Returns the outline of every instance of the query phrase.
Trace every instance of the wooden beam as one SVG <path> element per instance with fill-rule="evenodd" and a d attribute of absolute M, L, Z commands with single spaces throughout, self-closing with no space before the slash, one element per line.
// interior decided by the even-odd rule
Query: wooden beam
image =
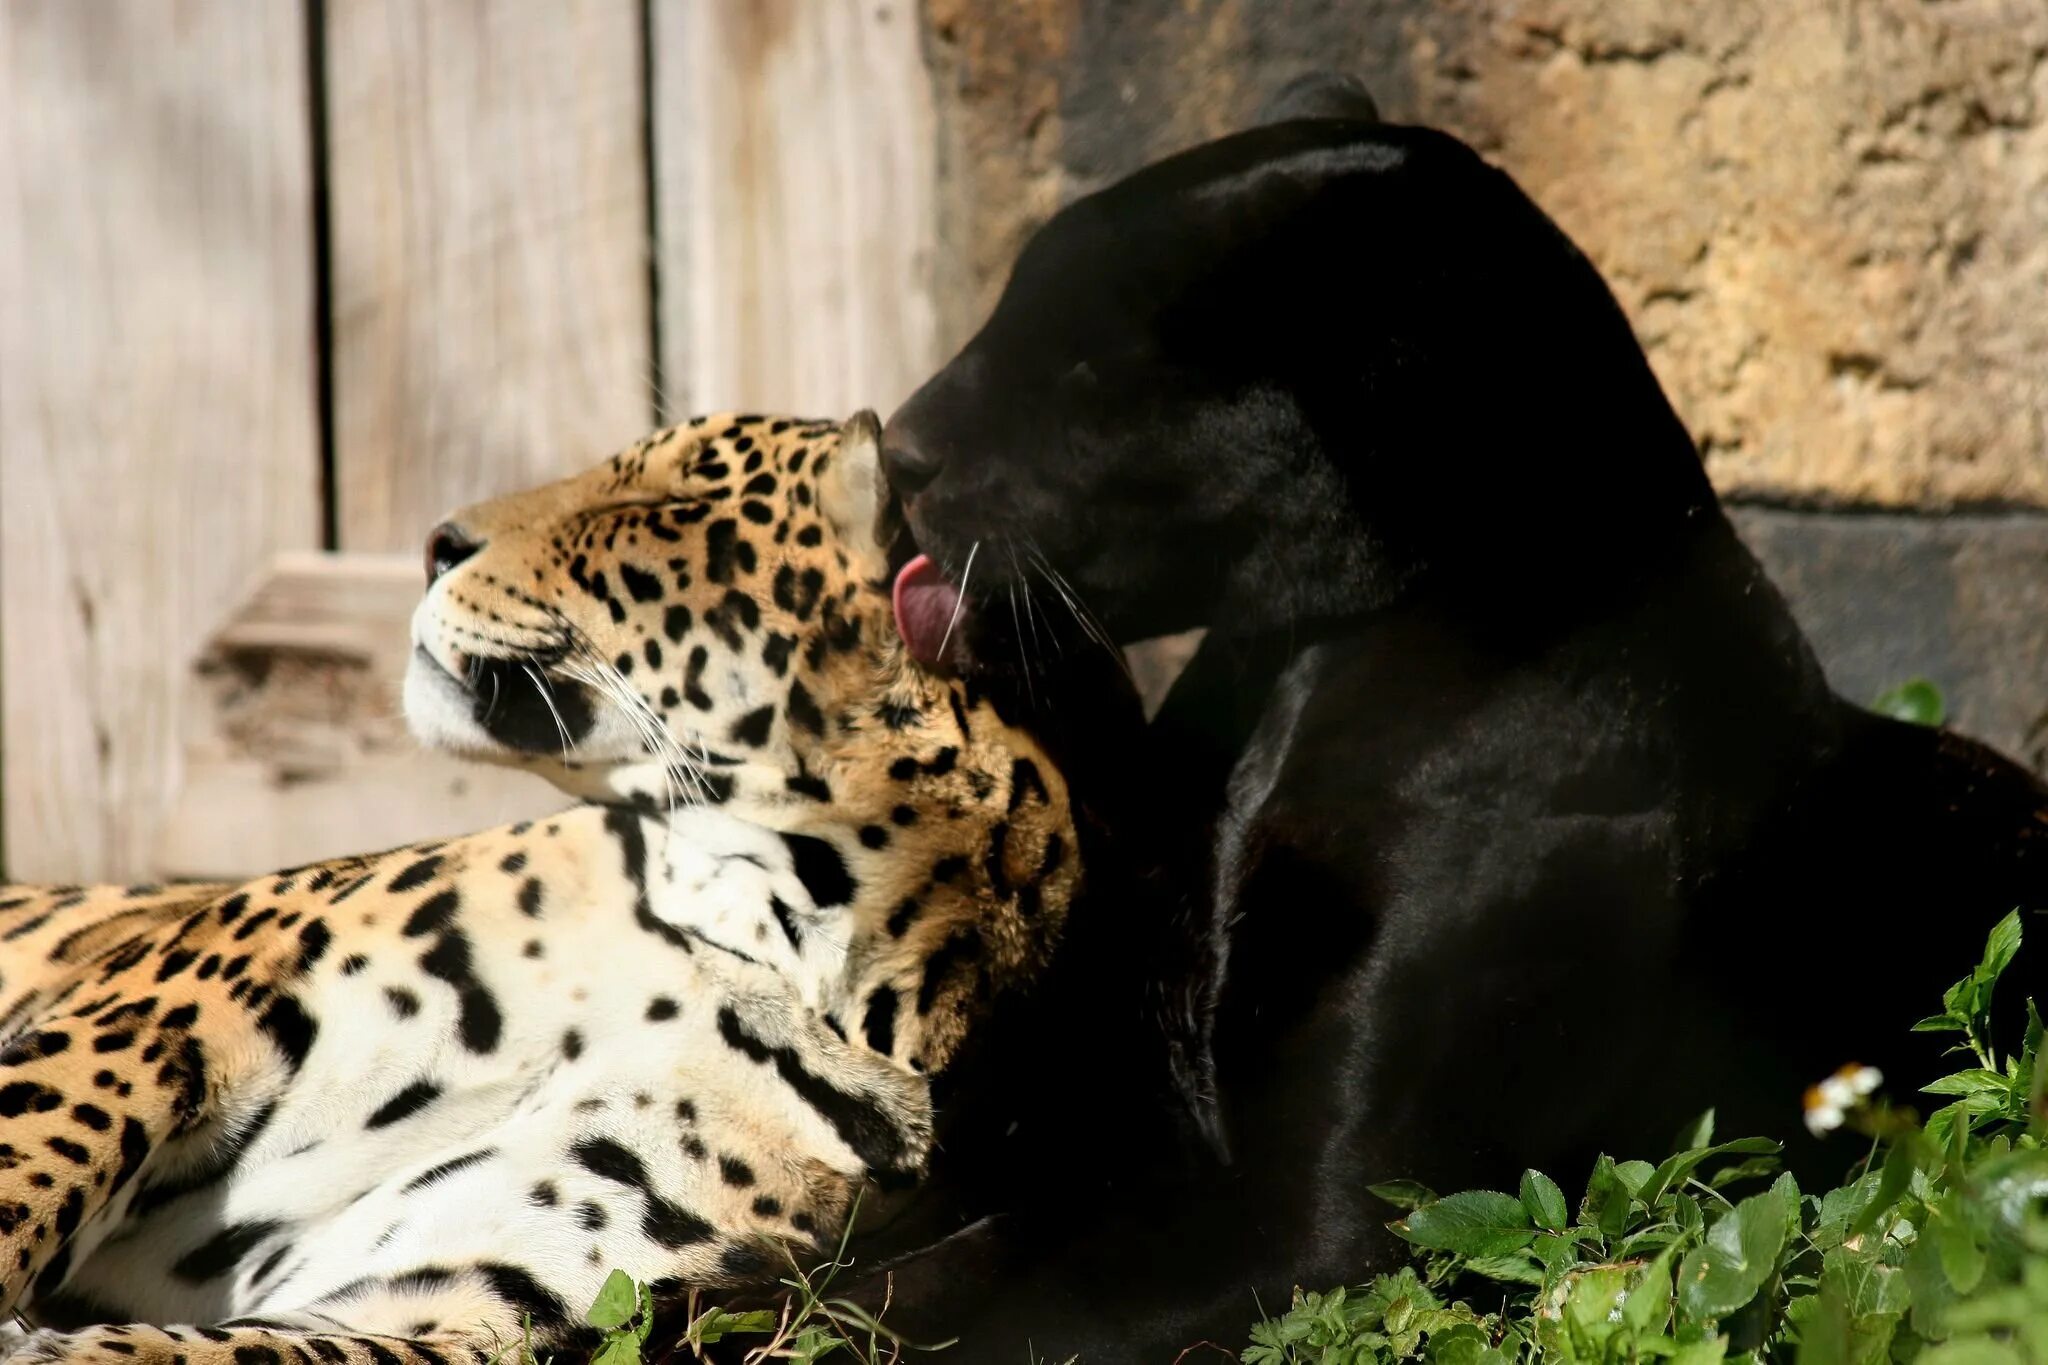
<path fill-rule="evenodd" d="M 864 405 L 888 412 L 937 364 L 931 276 L 934 250 L 934 127 L 916 6 L 908 0 L 856 4 L 794 0 L 679 0 L 653 7 L 653 73 L 662 342 L 672 414 L 736 407 L 842 416 Z"/>
<path fill-rule="evenodd" d="M 576 0 L 541 5 L 508 0 L 327 0 L 326 11 L 338 544 L 345 550 L 405 550 L 420 544 L 433 521 L 455 506 L 562 476 L 644 433 L 654 417 L 641 14 L 635 0 Z"/>
<path fill-rule="evenodd" d="M 145 876 L 179 764 L 179 681 L 193 645 L 226 600 L 278 549 L 317 544 L 319 467 L 315 406 L 306 35 L 300 6 L 221 0 L 123 4 L 12 0 L 0 7 L 0 339 L 0 467 L 5 506 L 0 561 L 8 608 L 0 624 L 7 872 L 16 879 L 79 880 Z"/>
<path fill-rule="evenodd" d="M 412 555 L 282 555 L 215 628 L 199 655 L 187 708 L 185 776 L 161 831 L 151 864 L 165 876 L 230 877 L 332 856 L 458 834 L 564 808 L 570 800 L 534 776 L 421 750 L 405 729 L 399 697 L 410 648 L 409 618 L 420 596 L 421 571 Z"/>

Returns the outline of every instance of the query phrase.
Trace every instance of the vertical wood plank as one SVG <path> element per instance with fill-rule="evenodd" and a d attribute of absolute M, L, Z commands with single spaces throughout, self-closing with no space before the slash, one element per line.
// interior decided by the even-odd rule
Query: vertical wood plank
<path fill-rule="evenodd" d="M 7 870 L 19 879 L 144 877 L 158 823 L 178 777 L 180 694 L 189 657 L 217 613 L 276 550 L 312 546 L 318 526 L 306 48 L 301 6 L 221 0 L 126 4 L 12 0 L 0 6 L 0 565 L 9 608 L 0 623 Z"/>
<path fill-rule="evenodd" d="M 339 542 L 343 550 L 410 550 L 446 509 L 575 470 L 644 432 L 653 417 L 641 11 L 635 0 L 582 0 L 544 4 L 507 0 L 328 0 L 326 15 L 334 413 Z"/>
<path fill-rule="evenodd" d="M 936 363 L 932 280 L 935 215 L 933 114 L 912 0 L 818 3 L 808 0 L 655 0 L 652 62 L 663 352 L 671 410 L 751 407 L 839 416 L 863 405 L 889 411 Z"/>

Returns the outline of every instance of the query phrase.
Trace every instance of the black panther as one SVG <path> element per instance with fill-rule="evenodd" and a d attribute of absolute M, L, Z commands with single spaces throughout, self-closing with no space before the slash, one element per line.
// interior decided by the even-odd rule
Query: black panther
<path fill-rule="evenodd" d="M 1909 1032 L 2009 909 L 2048 905 L 2048 796 L 2028 773 L 1966 738 L 1875 717 L 1832 692 L 1789 611 L 1722 513 L 1693 444 L 1596 269 L 1507 176 L 1443 132 L 1382 124 L 1360 116 L 1291 118 L 1192 149 L 1069 205 L 1030 240 L 986 326 L 888 421 L 884 457 L 918 551 L 898 574 L 898 624 L 915 651 L 972 668 L 982 642 L 1018 634 L 1012 610 L 1074 611 L 1116 644 L 1201 626 L 1209 633 L 1153 723 L 1143 773 L 1153 871 L 1138 879 L 1175 927 L 1121 948 L 1146 978 L 1116 1015 L 1170 1079 L 1104 1077 L 1084 1044 L 1010 1058 L 1015 1107 L 1041 1119 L 1035 1147 L 961 1140 L 955 1166 L 990 1171 L 952 1236 L 894 1264 L 894 1320 L 914 1336 L 961 1336 L 970 1355 L 1167 1362 L 1196 1340 L 1241 1345 L 1255 1300 L 1281 1308 L 1291 1287 L 1354 1282 L 1399 1256 L 1369 1185 L 1392 1178 L 1507 1188 L 1530 1165 L 1573 1185 L 1598 1151 L 1653 1157 L 1709 1102 L 1724 1134 L 1797 1134 L 1802 1089 L 1851 1059 L 1882 1066 L 1905 1097 L 1936 1061 Z M 1836 1176 L 1860 1154 L 1798 1136 L 1786 1154 L 1795 1170 Z M 1189 1121 L 1164 1127 L 1132 1116 L 1176 1086 Z M 2038 986 L 2038 956 L 2022 956 L 2020 986 Z"/>

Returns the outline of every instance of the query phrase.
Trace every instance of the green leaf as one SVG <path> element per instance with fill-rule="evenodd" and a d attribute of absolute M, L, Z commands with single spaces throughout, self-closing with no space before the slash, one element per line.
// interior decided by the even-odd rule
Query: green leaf
<path fill-rule="evenodd" d="M 1901 683 L 1880 694 L 1872 703 L 1872 709 L 1880 714 L 1908 723 L 1927 726 L 1937 726 L 1943 723 L 1946 713 L 1943 695 L 1935 684 L 1925 678 L 1916 678 Z"/>
<path fill-rule="evenodd" d="M 592 1326 L 604 1329 L 616 1329 L 625 1326 L 634 1316 L 638 1307 L 637 1287 L 631 1276 L 618 1268 L 610 1272 L 586 1315 L 586 1321 Z"/>
<path fill-rule="evenodd" d="M 1942 1343 L 1931 1348 L 1916 1358 L 1916 1365 L 2029 1365 L 2026 1357 L 2010 1344 L 1987 1337 L 1974 1337 Z"/>
<path fill-rule="evenodd" d="M 1596 1265 L 1573 1278 L 1570 1289 L 1565 1294 L 1565 1314 L 1590 1330 L 1595 1340 L 1604 1339 L 1620 1315 L 1620 1309 L 1628 1296 L 1628 1271 L 1617 1265 Z"/>
<path fill-rule="evenodd" d="M 1621 1309 L 1623 1322 L 1640 1335 L 1662 1327 L 1672 1308 L 1674 1247 L 1667 1247 L 1651 1264 L 1634 1287 L 1630 1289 Z"/>
<path fill-rule="evenodd" d="M 1406 1180 L 1397 1180 L 1369 1186 L 1367 1191 L 1385 1202 L 1405 1211 L 1417 1208 L 1435 1201 L 1437 1197 L 1433 1191 L 1417 1182 Z"/>
<path fill-rule="evenodd" d="M 1765 1138 L 1746 1138 L 1713 1146 L 1697 1147 L 1676 1153 L 1660 1164 L 1638 1191 L 1638 1197 L 1647 1205 L 1654 1207 L 1667 1191 L 1684 1181 L 1700 1166 L 1710 1160 L 1729 1155 L 1774 1156 L 1781 1151 L 1781 1144 Z"/>
<path fill-rule="evenodd" d="M 2023 1047 L 2023 1056 L 2027 1064 L 2026 1079 L 2027 1113 L 2037 1126 L 2044 1117 L 2044 1099 L 2048 1099 L 2048 1067 L 2041 1066 L 2040 1057 L 2044 1036 L 2048 1032 L 2032 998 L 2028 997 L 2026 1004 L 2028 1022 Z"/>
<path fill-rule="evenodd" d="M 1786 1215 L 1786 1236 L 1788 1241 L 1796 1241 L 1800 1235 L 1802 1226 L 1800 1194 L 1796 1180 L 1790 1171 L 1780 1173 L 1770 1190 L 1778 1199 Z"/>
<path fill-rule="evenodd" d="M 1543 1267 L 1548 1277 L 1554 1280 L 1574 1265 L 1578 1259 L 1576 1243 L 1568 1237 L 1542 1234 L 1535 1238 L 1531 1250 Z"/>
<path fill-rule="evenodd" d="M 1904 1272 L 1883 1262 L 1875 1252 L 1854 1252 L 1837 1248 L 1824 1255 L 1821 1288 L 1838 1292 L 1852 1320 L 1878 1315 L 1901 1315 L 1910 1304 L 1910 1292 Z"/>
<path fill-rule="evenodd" d="M 1880 1172 L 1871 1171 L 1845 1186 L 1832 1190 L 1821 1196 L 1813 1238 L 1816 1245 L 1824 1250 L 1838 1246 L 1848 1239 L 1855 1222 L 1877 1193 Z"/>
<path fill-rule="evenodd" d="M 1987 1264 L 1987 1252 L 1961 1213 L 1960 1201 L 1952 1195 L 1937 1208 L 1924 1233 L 1934 1244 L 1944 1275 L 1952 1287 L 1960 1294 L 1966 1295 L 1974 1291 L 1982 1279 Z"/>
<path fill-rule="evenodd" d="M 1524 1254 L 1500 1256 L 1475 1256 L 1468 1259 L 1463 1267 L 1463 1271 L 1500 1282 L 1540 1286 L 1545 1282 L 1544 1266 L 1531 1260 Z"/>
<path fill-rule="evenodd" d="M 1428 1359 L 1435 1365 L 1486 1365 L 1494 1353 L 1490 1350 L 1486 1334 L 1475 1325 L 1468 1322 L 1431 1335 L 1429 1341 Z"/>
<path fill-rule="evenodd" d="M 1673 1155 L 1706 1148 L 1712 1143 L 1716 1114 L 1715 1108 L 1707 1108 L 1674 1143 L 1672 1149 Z"/>
<path fill-rule="evenodd" d="M 1923 1130 L 1930 1144 L 1947 1155 L 1949 1162 L 1959 1165 L 1965 1154 L 1970 1126 L 1968 1098 L 1955 1101 L 1936 1110 L 1927 1117 Z"/>
<path fill-rule="evenodd" d="M 2048 1196 L 2048 1152 L 2032 1148 L 1994 1156 L 1979 1162 L 1970 1172 L 1974 1195 L 1987 1213 L 1995 1240 L 2022 1238 L 2035 1212 Z"/>
<path fill-rule="evenodd" d="M 1650 1162 L 1639 1160 L 1632 1160 L 1616 1164 L 1615 1173 L 1629 1192 L 1632 1198 L 1637 1196 L 1654 1174 L 1656 1169 Z"/>
<path fill-rule="evenodd" d="M 1985 977 L 1987 986 L 1999 976 L 2011 962 L 2021 945 L 2023 935 L 2019 911 L 2015 909 L 2000 920 L 1988 934 L 1986 950 L 1978 971 Z M 1988 1004 L 1988 990 L 1984 1000 Z"/>
<path fill-rule="evenodd" d="M 1776 1187 L 1772 1190 L 1745 1200 L 1708 1229 L 1704 1245 L 1688 1253 L 1679 1269 L 1679 1304 L 1685 1316 L 1696 1321 L 1726 1317 L 1749 1302 L 1775 1270 L 1779 1255 L 1785 1245 L 1789 1212 Z"/>
<path fill-rule="evenodd" d="M 847 1344 L 843 1338 L 821 1325 L 812 1325 L 799 1330 L 782 1349 L 787 1358 L 808 1365 L 836 1351 Z M 594 1360 L 591 1365 L 599 1365 Z"/>
<path fill-rule="evenodd" d="M 1967 1095 L 1985 1092 L 1995 1092 L 2000 1095 L 2008 1094 L 2012 1085 L 2011 1079 L 2000 1073 L 1981 1068 L 1969 1068 L 1944 1077 L 1922 1087 L 1922 1093 L 1940 1095 Z"/>
<path fill-rule="evenodd" d="M 1580 1210 L 1580 1221 L 1594 1225 L 1605 1237 L 1619 1236 L 1626 1228 L 1633 1195 L 1611 1158 L 1603 1154 L 1597 1158 Z"/>
<path fill-rule="evenodd" d="M 1716 1170 L 1706 1182 L 1711 1188 L 1718 1191 L 1744 1180 L 1772 1174 L 1777 1171 L 1779 1164 L 1777 1157 L 1757 1156 Z"/>
<path fill-rule="evenodd" d="M 1562 1231 L 1569 1222 L 1569 1211 L 1563 1192 L 1555 1182 L 1541 1172 L 1531 1169 L 1523 1173 L 1520 1184 L 1520 1197 L 1523 1207 L 1536 1225 L 1552 1232 Z"/>
<path fill-rule="evenodd" d="M 1535 1235 L 1528 1213 L 1518 1198 L 1494 1191 L 1469 1191 L 1450 1195 L 1414 1210 L 1404 1219 L 1393 1225 L 1394 1231 L 1416 1245 L 1468 1256 L 1500 1256 L 1528 1245 Z"/>
<path fill-rule="evenodd" d="M 773 1331 L 776 1324 L 776 1314 L 766 1309 L 734 1314 L 718 1308 L 708 1310 L 691 1325 L 689 1334 L 692 1341 L 706 1345 L 713 1344 L 730 1335 L 749 1334 L 765 1334 Z"/>
<path fill-rule="evenodd" d="M 1859 1236 L 1873 1229 L 1884 1215 L 1888 1213 L 1909 1188 L 1916 1166 L 1909 1142 L 1895 1141 L 1887 1152 L 1878 1186 L 1872 1198 L 1860 1212 L 1850 1231 L 1850 1237 Z"/>
<path fill-rule="evenodd" d="M 641 1340 L 631 1333 L 620 1333 L 608 1337 L 591 1358 L 591 1365 L 639 1365 L 641 1358 Z"/>
<path fill-rule="evenodd" d="M 1726 1336 L 1717 1335 L 1705 1339 L 1680 1345 L 1670 1358 L 1670 1365 L 1720 1365 L 1726 1356 L 1727 1340 Z"/>
<path fill-rule="evenodd" d="M 1958 1297 L 1948 1280 L 1932 1237 L 1917 1240 L 1908 1251 L 1904 1267 L 1911 1298 L 1909 1321 L 1914 1332 L 1922 1338 L 1937 1339 L 1949 1335 L 1945 1316 Z"/>

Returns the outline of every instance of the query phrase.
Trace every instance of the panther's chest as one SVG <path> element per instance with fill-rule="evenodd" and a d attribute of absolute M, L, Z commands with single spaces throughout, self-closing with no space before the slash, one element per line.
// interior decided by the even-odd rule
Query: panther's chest
<path fill-rule="evenodd" d="M 866 1171 L 921 1164 L 930 1121 L 924 1083 L 827 1030 L 795 988 L 798 947 L 783 921 L 816 913 L 777 836 L 731 820 L 672 831 L 578 810 L 556 822 L 564 854 L 467 856 L 463 875 L 399 902 L 379 897 L 296 992 L 316 1031 L 295 1072 L 255 1067 L 222 1098 L 225 1116 L 169 1150 L 104 1237 L 81 1254 L 59 1297 L 94 1315 L 197 1322 L 312 1305 L 367 1277 L 404 1278 L 479 1262 L 514 1266 L 580 1309 L 614 1266 L 643 1278 L 712 1282 L 756 1269 L 767 1239 L 808 1243 L 834 1232 Z M 423 914 L 435 894 L 454 898 Z"/>

